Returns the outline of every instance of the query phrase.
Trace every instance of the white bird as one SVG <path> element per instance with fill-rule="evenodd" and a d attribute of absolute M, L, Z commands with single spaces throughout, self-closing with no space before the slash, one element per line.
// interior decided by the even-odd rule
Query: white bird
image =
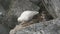
<path fill-rule="evenodd" d="M 20 25 L 26 22 L 27 21 L 28 21 L 33 18 L 33 16 L 39 13 L 40 12 L 34 11 L 24 11 L 20 16 L 19 18 L 18 16 L 18 20 L 17 18 L 18 22 L 23 22 L 21 24 L 17 25 L 14 29 L 10 31 L 10 34 L 15 34 L 16 32 L 17 31 L 24 28 L 25 27 L 21 27 L 24 25 Z M 17 30 L 17 28 L 18 28 L 18 29 Z"/>
<path fill-rule="evenodd" d="M 18 17 L 17 21 L 18 19 L 18 22 L 28 21 L 32 19 L 34 15 L 38 14 L 40 12 L 34 11 L 27 11 L 29 10 L 25 11 L 19 16 L 21 17 Z"/>

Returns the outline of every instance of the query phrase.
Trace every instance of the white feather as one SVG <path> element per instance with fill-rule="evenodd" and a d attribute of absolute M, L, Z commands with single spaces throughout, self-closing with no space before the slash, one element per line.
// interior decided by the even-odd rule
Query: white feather
<path fill-rule="evenodd" d="M 17 20 L 19 21 L 17 22 L 28 21 L 33 18 L 33 16 L 39 13 L 40 12 L 34 11 L 24 11 L 20 16 L 20 18 L 19 16 Z"/>

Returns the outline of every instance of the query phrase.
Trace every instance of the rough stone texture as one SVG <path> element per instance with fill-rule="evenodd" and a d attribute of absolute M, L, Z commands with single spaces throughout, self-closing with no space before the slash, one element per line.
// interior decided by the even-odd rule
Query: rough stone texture
<path fill-rule="evenodd" d="M 30 2 L 31 2 L 38 5 L 40 4 L 41 0 L 30 0 Z"/>
<path fill-rule="evenodd" d="M 10 9 L 8 13 L 8 14 L 15 15 L 18 17 L 19 17 L 22 12 L 26 10 L 28 10 L 39 11 L 40 7 L 36 5 L 28 0 L 12 0 L 10 7 Z"/>
<path fill-rule="evenodd" d="M 6 12 L 2 5 L 0 3 L 0 15 L 5 15 Z"/>
<path fill-rule="evenodd" d="M 9 7 L 11 0 L 0 0 L 0 4 L 2 5 L 5 10 L 9 9 Z"/>
<path fill-rule="evenodd" d="M 14 16 L 6 16 L 7 11 L 5 10 L 1 4 L 0 5 L 0 24 L 4 24 L 12 28 L 17 24 L 17 19 L 16 21 L 17 17 L 13 15 Z"/>
<path fill-rule="evenodd" d="M 28 0 L 12 0 L 10 5 L 9 8 L 10 8 L 7 14 L 6 15 L 5 20 L 4 20 L 7 25 L 11 28 L 15 28 L 13 27 L 18 24 L 17 19 L 23 11 L 28 10 L 39 11 L 40 7 L 39 7 L 33 3 Z"/>
<path fill-rule="evenodd" d="M 6 19 L 3 19 L 3 21 L 6 25 L 7 24 L 8 27 L 13 28 L 18 24 L 17 19 L 17 17 L 13 15 L 4 17 Z"/>
<path fill-rule="evenodd" d="M 11 0 L 9 1 L 9 0 L 5 0 L 3 1 L 3 0 L 0 0 L 0 1 L 2 1 L 2 2 L 0 2 L 2 4 L 0 5 L 0 23 L 2 23 L 2 24 L 0 24 L 0 34 L 8 34 L 8 33 L 10 29 L 9 28 L 11 28 L 11 29 L 15 27 L 15 25 L 17 25 L 18 22 L 17 22 L 17 17 L 19 17 L 22 12 L 26 10 L 33 10 L 34 11 L 36 10 L 36 11 L 39 11 L 40 7 L 36 5 L 36 4 L 39 4 L 40 2 L 39 0 L 36 0 L 34 1 L 34 0 L 12 0 L 12 1 Z M 52 21 L 40 22 L 40 23 L 33 24 L 27 27 L 23 27 L 23 29 L 19 29 L 20 26 L 19 25 L 17 26 L 18 29 L 17 29 L 17 31 L 15 30 L 15 32 L 16 34 L 60 34 L 60 18 L 57 18 L 57 19 L 51 20 Z M 47 1 L 49 3 L 47 4 L 48 5 L 47 7 L 49 11 L 49 14 L 51 12 L 52 15 L 53 15 L 54 18 L 59 17 L 59 11 L 60 11 L 59 9 L 60 9 L 60 3 L 59 3 L 59 0 L 52 0 L 50 2 Z M 11 1 L 11 5 L 10 5 L 10 8 L 9 11 L 5 11 L 6 9 L 8 9 L 9 6 L 9 2 Z M 5 15 L 5 12 L 6 12 L 6 15 Z M 52 11 L 50 11 L 51 9 Z M 55 11 L 57 11 L 56 13 Z M 35 4 L 35 3 L 37 3 Z M 50 3 L 52 3 L 50 4 Z M 56 4 L 56 3 L 58 3 Z M 56 8 L 54 9 L 54 8 Z M 10 26 L 8 27 L 8 26 Z M 14 31 L 14 29 L 13 30 Z M 12 33 L 14 33 L 12 32 Z M 45 1 L 46 1 L 46 0 Z M 38 2 L 39 1 L 39 2 Z M 48 4 L 49 4 L 49 5 Z M 1 6 L 2 5 L 2 6 Z M 50 5 L 51 5 L 51 6 Z M 52 12 L 53 11 L 53 12 Z M 2 25 L 3 24 L 3 25 Z"/>
<path fill-rule="evenodd" d="M 16 31 L 15 29 L 15 34 L 60 34 L 60 19 L 58 18 L 50 21 L 42 22 L 34 24 L 31 25 L 27 27 Z M 17 30 L 18 28 L 20 26 L 17 26 Z M 14 31 L 10 32 L 11 33 Z"/>
<path fill-rule="evenodd" d="M 5 25 L 4 24 L 0 24 L 0 34 L 9 34 L 10 29 Z"/>
<path fill-rule="evenodd" d="M 50 14 L 55 18 L 59 17 L 60 19 L 60 0 L 44 0 L 42 1 L 45 6 L 45 7 Z"/>
<path fill-rule="evenodd" d="M 5 24 L 11 28 L 12 28 L 16 27 L 14 26 L 18 24 L 17 19 L 24 10 L 28 10 L 39 11 L 40 7 L 31 2 L 29 1 L 31 0 L 11 0 L 13 1 L 9 0 L 1 0 L 0 5 L 1 3 L 0 8 L 0 23 L 1 23 Z"/>
<path fill-rule="evenodd" d="M 4 17 L 6 12 L 5 11 L 5 10 L 1 4 L 0 5 L 0 25 L 2 23 L 3 17 Z"/>

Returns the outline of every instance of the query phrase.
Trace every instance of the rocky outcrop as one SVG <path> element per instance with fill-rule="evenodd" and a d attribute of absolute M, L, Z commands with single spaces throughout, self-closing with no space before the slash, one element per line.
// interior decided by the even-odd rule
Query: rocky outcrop
<path fill-rule="evenodd" d="M 36 5 L 28 0 L 12 0 L 10 7 L 10 9 L 8 13 L 8 14 L 15 15 L 18 17 L 19 17 L 22 12 L 26 10 L 28 10 L 39 11 L 40 7 Z"/>
<path fill-rule="evenodd" d="M 0 24 L 1 24 L 6 13 L 6 12 L 2 5 L 0 3 Z"/>
<path fill-rule="evenodd" d="M 60 0 L 44 0 L 42 1 L 45 7 L 50 14 L 55 18 L 59 17 L 60 19 Z"/>
<path fill-rule="evenodd" d="M 22 29 L 22 28 L 21 29 L 19 25 L 17 27 L 16 31 L 15 28 L 13 30 L 10 31 L 10 34 L 60 34 L 59 32 L 60 32 L 60 19 L 59 18 L 52 20 L 51 21 L 41 22 L 40 23 L 32 24 L 32 25 L 25 27 Z M 20 29 L 19 28 L 20 28 Z M 15 32 L 15 33 L 14 33 Z"/>
<path fill-rule="evenodd" d="M 5 20 L 4 20 L 7 25 L 11 28 L 12 28 L 16 27 L 14 26 L 18 24 L 17 19 L 23 11 L 28 10 L 39 11 L 40 7 L 36 5 L 28 0 L 12 0 L 10 4 L 8 12 L 6 13 Z"/>
<path fill-rule="evenodd" d="M 47 4 L 48 6 L 46 6 L 48 10 L 47 11 L 55 18 L 57 19 L 54 19 L 49 21 L 44 21 L 44 22 L 35 23 L 28 26 L 27 27 L 23 27 L 21 25 L 17 25 L 18 24 L 17 19 L 21 15 L 21 13 L 26 10 L 31 10 L 31 11 L 39 11 L 40 10 L 40 5 L 42 5 L 42 4 L 40 4 L 40 0 L 0 0 L 0 4 L 2 4 L 0 5 L 0 34 L 9 34 L 9 31 L 10 31 L 10 34 L 60 34 L 59 32 L 60 32 L 60 18 L 57 18 L 57 17 L 60 17 L 59 15 L 59 10 L 60 8 L 59 7 L 60 7 L 59 1 L 58 0 L 52 0 L 49 2 L 47 0 L 48 4 Z M 45 10 L 45 8 L 42 6 L 44 9 L 41 8 L 42 10 Z M 10 31 L 10 29 L 13 29 L 13 30 Z M 10 2 L 12 2 L 10 3 Z M 52 3 L 50 4 L 50 3 Z M 50 5 L 52 5 L 50 6 Z M 7 11 L 7 10 L 9 10 Z M 46 1 L 46 0 L 45 1 Z M 55 1 L 55 2 L 54 2 Z M 56 4 L 57 3 L 57 4 Z M 45 5 L 44 5 L 45 6 Z M 48 18 L 48 17 L 47 17 Z M 16 26 L 17 25 L 17 26 Z M 16 26 L 16 27 L 15 26 Z M 14 27 L 15 27 L 15 28 Z M 14 28 L 14 29 L 13 29 Z"/>
<path fill-rule="evenodd" d="M 23 11 L 28 10 L 39 11 L 40 7 L 31 2 L 29 1 L 31 0 L 1 0 L 0 5 L 1 3 L 0 8 L 1 6 L 0 11 L 0 20 L 1 24 L 5 24 L 10 28 L 12 29 L 13 28 L 18 24 L 17 19 Z"/>
<path fill-rule="evenodd" d="M 9 7 L 11 0 L 0 0 L 0 3 L 6 11 L 7 9 L 8 11 Z"/>
<path fill-rule="evenodd" d="M 38 5 L 41 3 L 41 0 L 31 0 L 29 1 L 35 4 Z"/>
<path fill-rule="evenodd" d="M 10 28 L 9 28 L 5 25 L 4 24 L 0 24 L 0 34 L 9 34 Z"/>

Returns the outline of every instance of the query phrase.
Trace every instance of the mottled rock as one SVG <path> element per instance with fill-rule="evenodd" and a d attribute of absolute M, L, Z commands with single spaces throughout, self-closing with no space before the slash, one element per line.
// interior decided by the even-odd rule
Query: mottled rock
<path fill-rule="evenodd" d="M 33 3 L 39 5 L 39 3 L 42 1 L 40 0 L 29 0 Z"/>
<path fill-rule="evenodd" d="M 60 19 L 60 0 L 44 0 L 42 1 L 47 11 L 55 18 L 59 17 Z"/>
<path fill-rule="evenodd" d="M 0 3 L 0 24 L 3 20 L 3 16 L 4 17 L 6 12 L 2 5 Z"/>
<path fill-rule="evenodd" d="M 17 27 L 17 31 L 16 29 L 14 34 L 60 34 L 59 31 L 60 33 L 60 19 L 58 18 L 50 21 L 48 21 L 42 22 L 34 24 L 33 24 L 22 29 L 18 30 L 19 24 Z M 15 29 L 13 29 L 12 34 L 14 30 Z M 11 32 L 10 31 L 10 33 L 11 33 Z"/>
<path fill-rule="evenodd" d="M 14 27 L 17 23 L 17 17 L 13 15 L 10 16 L 5 14 L 7 14 L 7 12 L 1 4 L 0 5 L 0 24 L 4 24 L 10 27 L 10 28 L 14 28 Z"/>
<path fill-rule="evenodd" d="M 28 0 L 12 0 L 10 7 L 10 9 L 8 13 L 8 14 L 15 15 L 19 17 L 20 15 L 23 11 L 28 10 L 39 11 L 40 7 L 36 5 Z"/>
<path fill-rule="evenodd" d="M 40 7 L 36 5 L 28 0 L 12 0 L 10 5 L 9 8 L 10 8 L 7 14 L 6 15 L 5 19 L 6 18 L 5 20 L 4 20 L 7 25 L 11 28 L 15 28 L 13 27 L 18 24 L 17 19 L 21 14 L 23 11 L 28 10 L 39 11 Z"/>
<path fill-rule="evenodd" d="M 6 12 L 2 5 L 0 3 L 0 15 L 4 15 Z"/>
<path fill-rule="evenodd" d="M 17 19 L 17 17 L 13 15 L 8 16 L 4 17 L 2 22 L 4 22 L 4 24 L 5 24 L 10 28 L 12 29 L 13 28 L 18 24 Z"/>
<path fill-rule="evenodd" d="M 9 7 L 11 0 L 0 0 L 0 3 L 6 11 L 7 9 L 8 11 Z"/>
<path fill-rule="evenodd" d="M 10 29 L 5 25 L 4 24 L 0 24 L 0 34 L 9 34 Z"/>
<path fill-rule="evenodd" d="M 26 10 L 33 10 L 33 11 L 39 11 L 40 7 L 29 1 L 29 0 L 13 0 L 11 1 L 11 0 L 1 0 L 0 4 L 1 3 L 2 6 L 4 9 L 1 8 L 1 10 L 0 11 L 2 11 L 2 12 L 0 12 L 1 15 L 3 11 L 4 17 L 2 16 L 0 21 L 1 21 L 1 23 L 3 23 L 5 24 L 11 28 L 14 28 L 16 24 L 17 26 L 18 22 L 17 22 L 17 18 L 20 16 L 21 13 Z M 6 10 L 5 12 L 4 10 Z M 9 9 L 9 10 L 8 10 Z M 6 14 L 5 14 L 6 13 Z M 3 17 L 3 18 L 2 17 Z"/>

